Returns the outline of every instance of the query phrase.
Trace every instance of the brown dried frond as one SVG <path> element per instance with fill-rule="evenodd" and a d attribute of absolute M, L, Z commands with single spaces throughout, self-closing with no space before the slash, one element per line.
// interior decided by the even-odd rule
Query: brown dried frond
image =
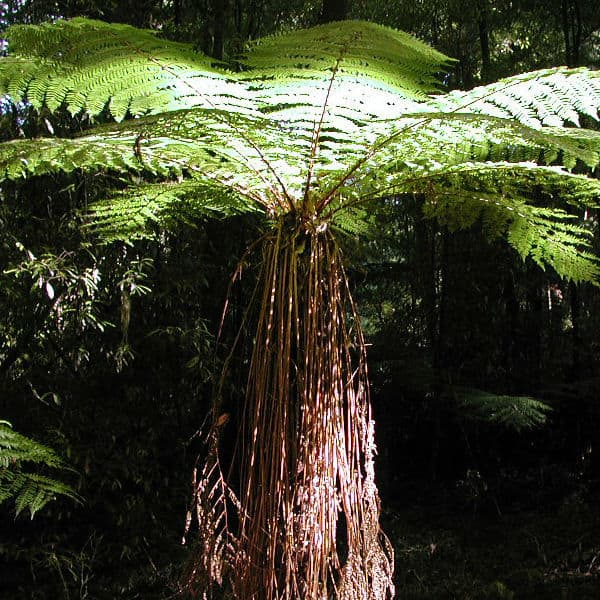
<path fill-rule="evenodd" d="M 209 556 L 200 557 L 198 562 L 214 584 L 227 578 L 234 597 L 240 600 L 385 600 L 393 596 L 392 572 L 393 552 L 379 525 L 379 501 L 374 476 L 375 446 L 370 408 L 364 340 L 348 288 L 338 245 L 325 227 L 315 227 L 288 218 L 281 221 L 272 236 L 264 238 L 262 271 L 258 282 L 261 298 L 245 402 L 234 463 L 239 471 L 239 503 L 235 532 L 229 532 L 226 509 L 230 492 L 221 475 L 216 448 L 197 483 L 196 519 L 206 522 L 199 537 L 199 551 Z M 347 319 L 348 310 L 352 316 L 352 334 Z M 214 427 L 216 445 L 218 427 Z"/>
<path fill-rule="evenodd" d="M 208 452 L 201 470 L 194 469 L 192 480 L 192 501 L 187 513 L 184 536 L 181 542 L 185 544 L 193 522 L 197 528 L 194 544 L 194 558 L 186 575 L 186 588 L 193 596 L 207 600 L 211 598 L 214 584 L 221 586 L 226 578 L 238 545 L 229 526 L 229 513 L 233 511 L 237 513 L 240 507 L 239 502 L 233 491 L 226 482 L 221 470 L 218 452 L 218 430 L 222 423 L 217 419 L 213 424 L 206 440 Z"/>
<path fill-rule="evenodd" d="M 264 250 L 263 297 L 249 379 L 244 420 L 247 424 L 241 478 L 244 483 L 240 498 L 246 516 L 242 518 L 240 533 L 247 555 L 236 571 L 238 598 L 293 599 L 347 598 L 382 599 L 392 595 L 390 546 L 383 543 L 378 521 L 379 509 L 373 466 L 374 445 L 370 415 L 364 341 L 355 315 L 354 336 L 349 335 L 346 314 L 351 304 L 338 246 L 328 232 L 299 226 L 295 231 L 282 223 Z M 351 356 L 351 348 L 359 348 L 358 359 Z"/>

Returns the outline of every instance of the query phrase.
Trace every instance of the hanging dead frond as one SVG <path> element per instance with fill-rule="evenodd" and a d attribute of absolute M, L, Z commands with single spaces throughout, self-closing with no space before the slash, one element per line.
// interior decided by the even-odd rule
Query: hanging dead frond
<path fill-rule="evenodd" d="M 186 516 L 185 532 L 181 543 L 185 544 L 193 522 L 197 524 L 194 559 L 186 576 L 186 588 L 194 597 L 209 600 L 214 586 L 222 586 L 229 575 L 228 571 L 239 547 L 233 535 L 230 525 L 230 515 L 237 519 L 240 504 L 233 491 L 226 482 L 222 472 L 218 453 L 219 431 L 223 424 L 218 417 L 212 425 L 205 441 L 207 453 L 200 471 L 197 466 L 193 471 L 192 484 L 192 500 Z"/>
<path fill-rule="evenodd" d="M 272 235 L 265 238 L 259 288 L 262 292 L 244 410 L 234 463 L 239 470 L 239 525 L 229 538 L 238 546 L 228 553 L 224 530 L 227 513 L 221 490 L 215 497 L 214 488 L 225 489 L 221 476 L 212 484 L 213 471 L 207 466 L 196 490 L 209 502 L 216 500 L 216 506 L 196 513 L 203 548 L 198 557 L 210 579 L 220 584 L 227 563 L 230 585 L 236 599 L 287 600 L 297 599 L 382 600 L 392 596 L 392 548 L 379 528 L 379 502 L 373 474 L 375 447 L 369 397 L 364 339 L 351 300 L 337 243 L 325 225 L 288 215 L 279 222 Z M 218 465 L 217 455 L 208 464 Z"/>

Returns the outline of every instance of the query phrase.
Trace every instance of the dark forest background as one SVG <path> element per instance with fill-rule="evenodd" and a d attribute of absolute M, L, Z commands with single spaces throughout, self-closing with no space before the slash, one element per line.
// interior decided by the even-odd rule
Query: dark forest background
<path fill-rule="evenodd" d="M 501 240 L 490 241 L 477 226 L 457 233 L 423 218 L 419 198 L 390 198 L 373 218 L 376 234 L 344 248 L 352 263 L 351 280 L 368 338 L 384 526 L 395 548 L 398 598 L 519 599 L 598 599 L 600 593 L 600 292 L 594 285 L 568 283 L 522 259 Z M 181 544 L 193 465 L 201 446 L 199 432 L 209 409 L 212 383 L 239 327 L 252 283 L 252 267 L 230 293 L 230 310 L 220 339 L 216 338 L 230 279 L 257 226 L 252 216 L 177 225 L 148 242 L 98 246 L 80 225 L 80 212 L 97 184 L 91 177 L 16 185 L 0 199 L 0 415 L 20 432 L 57 450 L 73 469 L 55 476 L 75 487 L 83 503 L 59 498 L 30 519 L 24 512 L 18 518 L 10 501 L 0 505 L 0 597 L 4 599 L 159 599 L 175 595 L 190 549 Z M 466 88 L 515 73 L 562 64 L 600 68 L 600 11 L 595 0 L 504 1 L 272 0 L 11 0 L 0 3 L 0 27 L 72 16 L 86 16 L 157 29 L 170 38 L 188 41 L 218 59 L 237 54 L 255 37 L 330 20 L 363 18 L 409 31 L 459 61 L 446 84 Z M 31 115 L 24 113 L 0 115 L 2 140 L 45 128 L 44 115 Z M 231 411 L 242 399 L 247 348 L 241 347 L 226 383 Z M 521 396 L 541 400 L 548 408 L 533 415 L 522 411 Z M 596 229 L 596 247 L 600 253 L 597 213 L 589 212 Z"/>

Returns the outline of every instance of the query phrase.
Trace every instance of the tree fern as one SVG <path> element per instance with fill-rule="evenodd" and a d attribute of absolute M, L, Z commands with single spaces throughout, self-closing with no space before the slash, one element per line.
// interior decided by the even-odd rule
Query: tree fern
<path fill-rule="evenodd" d="M 8 32 L 12 53 L 0 69 L 4 90 L 19 98 L 25 96 L 37 107 L 67 104 L 70 110 L 98 114 L 115 99 L 133 115 L 164 113 L 157 117 L 143 118 L 72 140 L 21 141 L 6 146 L 1 165 L 7 179 L 75 169 L 97 170 L 101 166 L 119 172 L 144 172 L 165 177 L 184 174 L 203 180 L 206 185 L 229 188 L 265 206 L 269 212 L 295 210 L 297 201 L 313 195 L 327 198 L 321 209 L 334 197 L 354 199 L 417 189 L 429 178 L 437 178 L 438 164 L 469 170 L 473 160 L 549 163 L 560 161 L 570 168 L 580 161 L 592 169 L 598 164 L 600 137 L 596 132 L 556 127 L 567 121 L 577 123 L 579 113 L 596 117 L 600 96 L 598 75 L 584 70 L 557 69 L 518 76 L 474 90 L 427 97 L 439 87 L 434 76 L 449 60 L 405 34 L 377 25 L 350 21 L 261 40 L 241 61 L 245 70 L 238 76 L 213 69 L 208 58 L 191 52 L 187 46 L 164 41 L 149 32 L 77 18 L 57 26 L 15 27 Z M 143 213 L 151 220 L 160 221 L 163 211 L 152 212 L 150 204 Z M 86 86 L 93 86 L 75 102 L 69 94 Z M 143 233 L 146 224 L 138 217 L 139 229 L 128 228 L 134 236 Z M 212 86 L 216 77 L 220 82 L 222 95 Z M 189 109 L 182 112 L 163 111 L 183 106 Z M 144 107 L 136 108 L 137 97 L 144 98 Z M 117 120 L 128 111 L 112 111 Z M 148 79 L 142 85 L 138 79 L 139 72 Z"/>
<path fill-rule="evenodd" d="M 79 497 L 71 487 L 53 478 L 29 471 L 26 467 L 28 463 L 57 470 L 65 470 L 66 466 L 62 460 L 52 449 L 14 431 L 8 421 L 0 421 L 0 504 L 10 499 L 14 500 L 16 515 L 27 509 L 32 517 L 40 510 L 59 495 L 68 497 L 79 502 Z"/>
<path fill-rule="evenodd" d="M 90 207 L 90 224 L 108 239 L 150 235 L 176 218 L 224 216 L 246 210 L 263 211 L 268 228 L 257 243 L 263 252 L 256 290 L 255 334 L 235 462 L 240 479 L 234 491 L 223 475 L 218 449 L 222 416 L 217 388 L 205 465 L 194 482 L 193 507 L 205 553 L 217 549 L 215 557 L 202 556 L 190 566 L 189 588 L 204 598 L 212 584 L 228 583 L 235 597 L 382 600 L 393 595 L 391 547 L 378 526 L 379 504 L 374 478 L 374 443 L 364 340 L 344 272 L 337 231 L 357 236 L 379 198 L 419 193 L 425 200 L 425 215 L 457 229 L 481 222 L 490 236 L 503 235 L 519 254 L 574 280 L 596 280 L 598 261 L 589 251 L 590 231 L 576 216 L 598 204 L 599 183 L 588 175 L 599 163 L 600 135 L 577 127 L 580 115 L 596 120 L 600 103 L 600 75 L 586 70 L 553 69 L 518 76 L 466 92 L 442 93 L 437 76 L 451 61 L 406 34 L 368 23 L 349 21 L 262 39 L 228 72 L 186 46 L 158 39 L 153 33 L 80 19 L 49 26 L 9 29 L 10 57 L 0 60 L 0 91 L 49 111 L 60 108 L 116 121 L 70 139 L 51 138 L 5 142 L 0 160 L 0 183 L 70 173 L 104 174 L 119 184 Z M 530 422 L 541 408 L 521 402 L 521 412 L 531 408 Z"/>
<path fill-rule="evenodd" d="M 192 222 L 199 217 L 210 218 L 221 218 L 249 212 L 255 212 L 259 209 L 248 200 L 231 190 L 217 190 L 204 182 L 191 179 L 178 183 L 167 182 L 160 184 L 152 184 L 139 186 L 116 193 L 111 197 L 95 203 L 91 212 L 90 227 L 106 241 L 149 237 L 153 235 L 153 225 L 160 228 L 176 222 Z"/>

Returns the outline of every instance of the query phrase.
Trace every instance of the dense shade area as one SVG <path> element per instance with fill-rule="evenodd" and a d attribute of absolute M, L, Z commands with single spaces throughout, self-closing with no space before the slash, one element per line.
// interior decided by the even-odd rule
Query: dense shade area
<path fill-rule="evenodd" d="M 403 598 L 595 598 L 600 584 L 598 426 L 599 422 L 599 289 L 589 283 L 571 283 L 519 256 L 500 239 L 489 239 L 483 221 L 463 232 L 446 223 L 423 218 L 423 197 L 389 197 L 370 221 L 370 230 L 345 235 L 342 252 L 365 332 L 379 452 L 376 465 L 384 528 L 395 548 L 397 594 Z M 10 500 L 0 506 L 0 593 L 6 598 L 162 598 L 178 591 L 191 551 L 180 543 L 191 493 L 190 483 L 216 380 L 244 320 L 261 260 L 244 253 L 262 225 L 254 213 L 214 221 L 188 216 L 150 240 L 97 245 L 81 211 L 107 181 L 93 176 L 64 175 L 3 186 L 0 209 L 0 376 L 0 415 L 18 431 L 54 449 L 62 460 L 39 471 L 71 485 L 76 499 L 60 496 L 30 518 L 26 510 L 16 519 Z M 366 17 L 414 32 L 459 61 L 445 83 L 462 89 L 521 71 L 558 64 L 598 66 L 598 16 L 589 2 L 549 2 L 542 8 L 523 3 L 427 3 L 340 3 L 334 7 L 307 2 L 180 2 L 121 4 L 6 2 L 4 21 L 38 22 L 60 15 L 85 15 L 162 29 L 169 37 L 193 41 L 214 56 L 225 58 L 259 35 L 324 20 L 326 15 Z M 243 397 L 252 340 L 242 335 L 222 383 L 225 444 L 235 453 L 235 418 Z M 2 111 L 2 139 L 87 128 L 88 124 L 65 113 L 58 119 L 22 106 Z M 583 216 L 598 250 L 598 209 L 592 209 Z M 237 285 L 228 285 L 241 259 L 249 265 Z M 218 338 L 224 299 L 230 306 Z"/>

